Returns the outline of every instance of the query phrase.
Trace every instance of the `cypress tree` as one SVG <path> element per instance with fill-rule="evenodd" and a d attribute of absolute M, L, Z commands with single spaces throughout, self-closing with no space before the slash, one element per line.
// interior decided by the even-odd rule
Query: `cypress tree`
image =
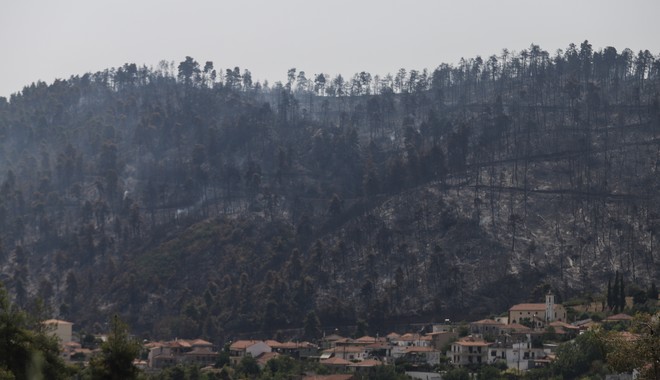
<path fill-rule="evenodd" d="M 612 278 L 608 279 L 607 290 L 607 306 L 610 310 L 612 307 L 612 294 L 611 283 L 611 279 Z"/>
<path fill-rule="evenodd" d="M 623 278 L 623 274 L 620 278 L 619 295 L 619 306 L 621 311 L 623 311 L 626 305 L 625 298 L 624 283 Z"/>
<path fill-rule="evenodd" d="M 618 303 L 619 289 L 619 277 L 618 270 L 615 274 L 615 279 L 611 294 L 611 301 L 610 310 L 615 311 L 613 312 L 618 312 L 619 302 Z"/>

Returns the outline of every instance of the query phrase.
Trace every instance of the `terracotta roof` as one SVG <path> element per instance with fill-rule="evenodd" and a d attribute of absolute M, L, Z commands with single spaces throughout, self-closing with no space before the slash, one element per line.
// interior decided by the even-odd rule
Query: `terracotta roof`
<path fill-rule="evenodd" d="M 484 319 L 474 322 L 470 323 L 472 324 L 479 325 L 503 325 L 503 323 L 490 319 Z"/>
<path fill-rule="evenodd" d="M 265 340 L 264 343 L 265 343 L 272 348 L 280 348 L 282 345 L 283 344 L 278 341 L 274 340 Z"/>
<path fill-rule="evenodd" d="M 164 346 L 164 342 L 150 342 L 144 345 L 144 347 L 148 349 L 162 347 Z"/>
<path fill-rule="evenodd" d="M 260 364 L 264 365 L 269 361 L 280 356 L 280 354 L 276 352 L 264 352 L 256 357 L 257 362 Z"/>
<path fill-rule="evenodd" d="M 391 339 L 398 339 L 400 336 L 401 335 L 394 332 L 389 333 L 386 337 L 386 338 Z"/>
<path fill-rule="evenodd" d="M 230 345 L 230 350 L 240 350 L 245 349 L 263 341 L 258 340 L 240 340 L 235 342 Z"/>
<path fill-rule="evenodd" d="M 172 346 L 177 346 L 187 348 L 193 347 L 189 341 L 183 339 L 179 339 L 172 342 Z"/>
<path fill-rule="evenodd" d="M 351 362 L 347 360 L 341 358 L 335 357 L 333 357 L 328 359 L 322 360 L 320 360 L 320 364 L 327 365 L 333 365 L 337 366 L 342 365 L 346 366 L 350 364 L 351 364 Z"/>
<path fill-rule="evenodd" d="M 503 326 L 502 328 L 506 330 L 510 330 L 518 332 L 522 332 L 531 331 L 531 328 L 528 327 L 518 323 L 514 323 Z"/>
<path fill-rule="evenodd" d="M 574 330 L 579 330 L 579 327 L 560 321 L 554 321 L 550 323 L 549 326 L 556 327 L 560 327 L 565 329 Z"/>
<path fill-rule="evenodd" d="M 202 339 L 195 339 L 191 341 L 190 340 L 191 345 L 196 346 L 211 346 L 214 345 L 210 342 L 206 341 Z"/>
<path fill-rule="evenodd" d="M 465 338 L 462 338 L 454 343 L 463 346 L 489 346 L 491 343 L 482 340 L 469 337 Z"/>
<path fill-rule="evenodd" d="M 510 311 L 545 311 L 545 304 L 543 303 L 521 303 L 523 304 L 518 304 L 513 306 L 508 310 Z"/>
<path fill-rule="evenodd" d="M 71 322 L 60 320 L 54 319 L 50 319 L 42 322 L 42 324 L 60 324 L 73 325 L 73 323 Z"/>
<path fill-rule="evenodd" d="M 357 339 L 356 338 L 356 342 L 361 343 L 372 343 L 376 342 L 376 338 L 368 336 L 364 336 Z"/>
<path fill-rule="evenodd" d="M 630 321 L 634 318 L 632 316 L 622 313 L 614 315 L 613 315 L 604 319 L 604 321 Z"/>
<path fill-rule="evenodd" d="M 371 367 L 381 365 L 383 365 L 383 363 L 377 360 L 369 359 L 371 360 L 365 360 L 361 362 L 353 363 L 348 366 L 352 367 Z"/>

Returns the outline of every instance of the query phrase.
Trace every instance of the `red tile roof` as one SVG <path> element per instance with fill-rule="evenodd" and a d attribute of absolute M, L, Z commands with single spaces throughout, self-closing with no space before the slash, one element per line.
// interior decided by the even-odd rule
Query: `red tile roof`
<path fill-rule="evenodd" d="M 353 363 L 348 366 L 352 367 L 371 367 L 381 365 L 383 365 L 383 363 L 377 360 L 369 359 L 371 360 L 365 360 L 361 362 Z"/>
<path fill-rule="evenodd" d="M 364 336 L 357 339 L 356 338 L 356 342 L 361 343 L 372 343 L 376 342 L 376 338 L 368 336 Z"/>
<path fill-rule="evenodd" d="M 513 306 L 508 310 L 510 311 L 545 311 L 545 304 L 543 303 L 521 303 L 523 304 L 518 304 Z"/>
<path fill-rule="evenodd" d="M 488 346 L 492 343 L 487 342 L 483 340 L 470 337 L 467 337 L 460 339 L 454 343 L 463 346 Z"/>
<path fill-rule="evenodd" d="M 632 316 L 622 313 L 614 315 L 613 315 L 604 319 L 604 321 L 610 322 L 623 321 L 630 321 L 634 318 Z"/>
<path fill-rule="evenodd" d="M 202 339 L 195 339 L 189 342 L 193 346 L 211 346 L 214 345 L 210 342 L 206 341 Z"/>
<path fill-rule="evenodd" d="M 347 360 L 341 358 L 335 357 L 333 357 L 328 359 L 322 360 L 320 360 L 320 364 L 327 365 L 333 365 L 337 366 L 341 365 L 346 366 L 350 364 L 351 364 L 351 362 Z"/>
<path fill-rule="evenodd" d="M 263 341 L 255 340 L 240 340 L 235 342 L 230 345 L 230 350 L 242 350 L 252 346 L 255 344 L 262 342 Z"/>
<path fill-rule="evenodd" d="M 269 361 L 280 356 L 280 354 L 276 352 L 265 352 L 259 355 L 258 355 L 256 359 L 259 364 L 264 365 Z"/>
<path fill-rule="evenodd" d="M 526 332 L 531 331 L 531 328 L 528 327 L 521 324 L 515 323 L 511 323 L 513 324 L 509 324 L 502 327 L 502 329 L 515 331 L 516 332 Z"/>

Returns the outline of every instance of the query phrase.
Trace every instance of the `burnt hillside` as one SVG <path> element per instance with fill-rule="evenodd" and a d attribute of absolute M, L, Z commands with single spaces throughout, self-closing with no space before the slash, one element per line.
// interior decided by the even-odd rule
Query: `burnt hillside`
<path fill-rule="evenodd" d="M 460 60 L 458 65 L 442 64 L 432 71 L 400 70 L 394 75 L 379 76 L 364 72 L 348 78 L 290 70 L 287 83 L 253 83 L 248 69 L 215 70 L 212 62 L 201 65 L 192 58 L 150 69 L 132 64 L 45 84 L 35 83 L 0 103 L 0 279 L 24 308 L 36 298 L 44 300 L 54 315 L 74 320 L 83 329 L 92 330 L 119 311 L 139 333 L 156 337 L 203 336 L 216 341 L 229 334 L 300 327 L 309 311 L 315 311 L 325 325 L 351 324 L 364 319 L 375 333 L 392 321 L 477 316 L 501 311 L 516 302 L 537 297 L 540 289 L 549 284 L 565 299 L 579 293 L 600 294 L 616 270 L 633 286 L 646 287 L 660 274 L 657 234 L 660 223 L 658 164 L 660 157 L 660 60 L 647 51 L 593 50 L 587 41 L 552 56 L 535 44 L 519 52 Z"/>

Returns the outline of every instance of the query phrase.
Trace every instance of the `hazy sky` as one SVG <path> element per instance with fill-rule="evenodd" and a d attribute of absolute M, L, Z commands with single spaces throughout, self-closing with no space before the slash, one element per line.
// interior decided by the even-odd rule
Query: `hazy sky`
<path fill-rule="evenodd" d="M 162 60 L 179 62 L 189 55 L 201 63 L 211 59 L 217 69 L 237 66 L 251 70 L 254 80 L 284 80 L 287 69 L 294 67 L 311 75 L 319 72 L 347 75 L 363 70 L 376 74 L 395 73 L 399 68 L 432 69 L 443 62 L 455 64 L 461 57 L 488 56 L 500 53 L 503 48 L 518 51 L 534 43 L 553 54 L 558 49 L 588 39 L 596 50 L 608 46 L 617 48 L 648 49 L 655 55 L 660 54 L 660 0 L 481 0 L 477 1 L 409 0 L 188 0 L 184 1 L 164 0 L 0 0 L 0 96 L 6 96 L 37 80 L 52 83 L 53 79 L 120 66 L 127 62 L 155 66 Z"/>

